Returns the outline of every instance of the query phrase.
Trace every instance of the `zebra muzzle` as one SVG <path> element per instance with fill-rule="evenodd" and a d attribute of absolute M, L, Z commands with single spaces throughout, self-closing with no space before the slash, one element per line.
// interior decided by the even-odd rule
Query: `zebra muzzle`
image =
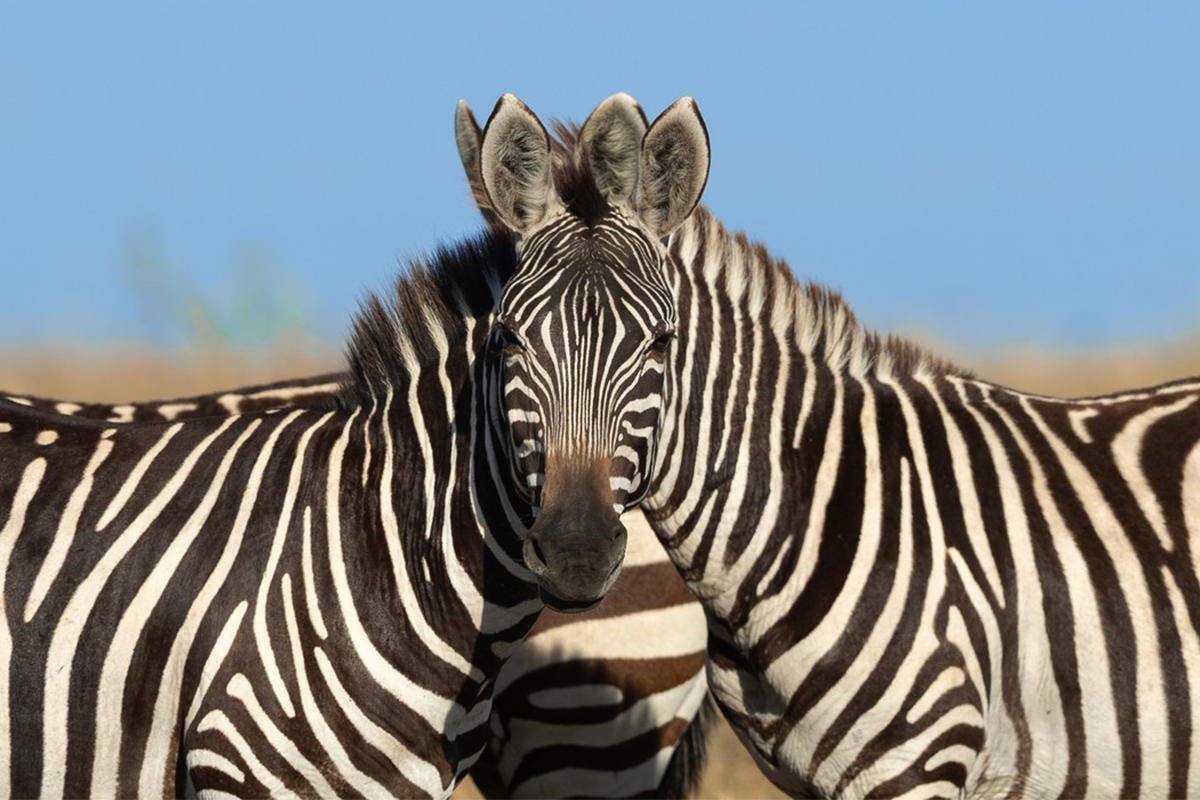
<path fill-rule="evenodd" d="M 525 564 L 535 576 L 543 602 L 552 609 L 567 612 L 583 612 L 599 603 L 617 578 L 623 561 L 627 536 L 619 520 L 611 524 L 596 521 L 584 528 L 574 525 L 565 530 L 553 525 L 553 519 L 544 512 L 522 546 Z"/>

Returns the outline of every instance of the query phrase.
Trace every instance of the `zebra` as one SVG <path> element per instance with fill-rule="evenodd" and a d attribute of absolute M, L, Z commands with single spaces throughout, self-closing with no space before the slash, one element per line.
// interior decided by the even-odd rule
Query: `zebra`
<path fill-rule="evenodd" d="M 349 790 L 444 795 L 479 753 L 492 676 L 545 604 L 570 610 L 592 606 L 616 578 L 626 539 L 618 515 L 645 495 L 663 397 L 661 366 L 675 315 L 661 268 L 663 236 L 694 208 L 704 184 L 694 180 L 697 113 L 689 100 L 668 108 L 641 141 L 642 160 L 662 167 L 641 173 L 642 212 L 635 220 L 591 215 L 604 205 L 599 196 L 557 195 L 548 165 L 529 171 L 550 144 L 537 119 L 515 97 L 503 97 L 482 136 L 481 163 L 489 197 L 522 239 L 517 249 L 497 234 L 440 257 L 434 270 L 417 269 L 386 304 L 375 298 L 359 313 L 350 350 L 351 378 L 334 408 L 123 426 L 54 417 L 14 403 L 3 408 L 0 446 L 24 467 L 0 476 L 0 568 L 5 608 L 24 606 L 24 618 L 6 613 L 0 658 L 8 677 L 0 701 L 0 790 L 51 795 L 170 792 L 190 776 L 200 790 L 332 794 Z M 549 279 L 582 306 L 551 305 L 537 288 Z M 609 328 L 627 352 L 599 357 L 594 345 Z M 296 613 L 289 566 L 303 579 L 307 618 Z M 339 612 L 328 628 L 318 598 L 333 591 Z M 269 632 L 282 627 L 292 647 L 275 652 Z M 280 612 L 266 612 L 280 565 Z M 468 633 L 452 643 L 441 637 L 444 622 Z M 43 731 L 42 741 L 12 738 L 17 728 Z M 85 644 L 105 663 L 75 663 Z M 342 537 L 342 525 L 366 528 L 372 537 Z M 190 548 L 204 531 L 225 545 Z M 364 610 L 351 587 L 356 589 L 382 601 Z M 232 672 L 223 695 L 209 687 Z M 217 553 L 217 563 L 207 575 L 203 556 Z M 254 592 L 253 623 L 241 626 Z M 398 506 L 405 495 L 434 501 Z M 206 484 L 203 496 L 180 488 Z M 245 538 L 258 558 L 240 553 Z"/>
<path fill-rule="evenodd" d="M 704 702 L 707 694 L 704 673 L 706 632 L 703 615 L 637 508 L 621 516 L 630 538 L 622 572 L 604 605 L 572 616 L 548 610 L 539 615 L 521 647 L 505 662 L 495 683 L 487 745 L 470 772 L 477 785 L 487 796 L 538 797 L 559 795 L 629 797 L 652 792 L 661 797 L 689 797 L 697 787 L 712 712 Z M 130 403 L 73 402 L 27 395 L 0 394 L 0 398 L 46 412 L 123 424 L 135 421 L 172 421 L 280 409 L 332 406 L 346 373 L 334 373 L 188 397 Z M 617 635 L 635 626 L 639 635 Z"/>
<path fill-rule="evenodd" d="M 497 681 L 490 746 L 471 773 L 485 795 L 528 797 L 563 796 L 629 797 L 653 793 L 664 798 L 690 796 L 698 786 L 709 731 L 716 718 L 705 677 L 707 630 L 702 610 L 684 585 L 660 544 L 648 545 L 654 539 L 639 508 L 623 513 L 634 558 L 626 557 L 626 571 L 601 608 L 569 617 L 551 612 L 540 617 L 517 656 L 508 662 Z M 475 204 L 489 228 L 512 231 L 490 203 L 481 174 L 480 152 L 483 133 L 467 103 L 460 100 L 455 111 L 454 140 Z M 643 110 L 628 94 L 618 93 L 601 102 L 582 126 L 602 130 L 614 127 L 613 114 L 637 129 L 627 132 L 626 142 L 641 142 L 650 126 Z M 587 155 L 577 152 L 581 126 L 554 122 L 550 156 L 562 171 L 581 168 Z"/>
<path fill-rule="evenodd" d="M 510 241 L 495 235 L 444 253 L 397 284 L 390 308 L 376 297 L 359 313 L 350 347 L 351 376 L 331 408 L 299 408 L 178 421 L 110 423 L 51 415 L 13 402 L 0 409 L 0 571 L 5 612 L 0 644 L 0 794 L 60 796 L 180 795 L 189 777 L 201 792 L 246 794 L 378 794 L 446 796 L 484 743 L 491 681 L 541 609 L 536 587 L 519 561 L 526 511 L 494 462 L 505 444 L 485 420 L 488 399 L 481 359 L 496 291 L 513 269 Z M 420 302 L 428 313 L 401 318 L 405 304 Z M 439 281 L 457 293 L 442 299 Z"/>
<path fill-rule="evenodd" d="M 799 796 L 1178 796 L 1200 794 L 1200 379 L 1075 401 L 1028 394 L 986 382 L 896 337 L 880 337 L 861 326 L 841 296 L 815 284 L 800 284 L 788 266 L 698 208 L 671 234 L 665 267 L 679 317 L 665 355 L 660 448 L 641 507 L 705 612 L 709 629 L 709 683 L 716 701 L 769 779 Z M 626 189 L 646 164 L 626 152 L 623 165 L 609 164 Z M 612 138 L 637 137 L 633 113 L 611 117 L 628 128 Z M 569 146 L 588 151 L 586 134 Z"/>
<path fill-rule="evenodd" d="M 489 744 L 471 774 L 488 796 L 542 796 L 568 793 L 591 796 L 631 796 L 654 792 L 667 797 L 689 795 L 697 784 L 711 712 L 707 712 L 704 670 L 706 633 L 702 613 L 659 546 L 645 546 L 654 537 L 637 508 L 623 514 L 633 554 L 616 586 L 616 596 L 598 610 L 566 617 L 552 611 L 540 617 L 516 657 L 507 661 L 496 684 Z M 140 420 L 178 420 L 289 406 L 320 405 L 331 398 L 344 376 L 335 374 L 167 401 L 112 404 L 69 402 L 28 396 L 8 398 L 42 410 L 121 423 Z M 483 133 L 466 103 L 459 102 L 455 115 L 456 139 L 467 177 L 485 223 L 501 231 L 509 230 L 489 208 L 479 173 L 479 148 Z M 621 646 L 613 648 L 610 630 L 627 629 L 634 624 L 645 634 L 623 638 Z M 557 158 L 569 158 L 569 151 L 555 141 Z M 606 100 L 596 117 L 604 117 L 603 109 L 627 95 Z M 644 130 L 648 126 L 640 107 L 635 107 Z"/>

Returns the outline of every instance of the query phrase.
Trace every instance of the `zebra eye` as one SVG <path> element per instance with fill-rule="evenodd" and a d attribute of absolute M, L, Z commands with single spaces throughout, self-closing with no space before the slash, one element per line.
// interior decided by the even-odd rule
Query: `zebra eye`
<path fill-rule="evenodd" d="M 505 355 L 510 356 L 517 355 L 524 351 L 524 346 L 517 336 L 508 328 L 501 324 L 497 324 L 495 329 L 497 346 L 498 350 Z"/>
<path fill-rule="evenodd" d="M 664 333 L 659 335 L 655 338 L 647 345 L 646 352 L 647 357 L 660 361 L 664 359 L 670 343 L 674 338 L 674 333 Z"/>

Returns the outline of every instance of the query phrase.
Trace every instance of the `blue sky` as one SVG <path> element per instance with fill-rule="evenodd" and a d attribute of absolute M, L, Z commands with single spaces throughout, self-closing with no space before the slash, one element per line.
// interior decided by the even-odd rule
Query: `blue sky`
<path fill-rule="evenodd" d="M 804 276 L 839 288 L 864 320 L 878 329 L 918 328 L 967 347 L 1026 342 L 1082 346 L 1151 341 L 1200 331 L 1200 4 L 1000 4 L 633 3 L 443 3 L 416 8 L 380 3 L 271 5 L 253 2 L 51 7 L 33 3 L 0 5 L 0 348 L 68 341 L 96 345 L 134 341 L 178 343 L 178 332 L 154 314 L 154 299 L 171 294 L 134 269 L 139 259 L 168 264 L 175 279 L 217 303 L 241 303 L 240 315 L 253 317 L 256 299 L 302 309 L 312 336 L 336 349 L 361 293 L 382 286 L 401 258 L 477 229 L 451 138 L 454 103 L 464 97 L 483 120 L 501 92 L 514 92 L 543 117 L 583 118 L 598 101 L 620 89 L 636 96 L 652 117 L 680 95 L 694 95 L 708 123 L 714 160 L 704 201 L 730 226 L 743 229 Z"/>

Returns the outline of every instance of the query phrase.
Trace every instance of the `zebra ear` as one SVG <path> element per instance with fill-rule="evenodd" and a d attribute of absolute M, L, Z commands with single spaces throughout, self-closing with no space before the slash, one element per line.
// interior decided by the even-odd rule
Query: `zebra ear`
<path fill-rule="evenodd" d="M 667 108 L 651 125 L 642 142 L 639 164 L 636 206 L 644 224 L 657 236 L 666 237 L 687 218 L 697 205 L 707 181 L 710 159 L 709 141 L 706 127 L 693 98 L 684 97 Z"/>
<path fill-rule="evenodd" d="M 589 116 L 582 128 L 582 139 L 597 186 L 611 204 L 628 201 L 632 196 L 637 180 L 641 142 L 648 128 L 646 116 L 638 103 L 626 93 L 617 93 L 604 100 Z"/>
<path fill-rule="evenodd" d="M 504 228 L 503 224 L 490 206 L 480 173 L 480 152 L 483 133 L 467 103 L 461 99 L 456 106 L 454 126 L 456 146 L 471 190 L 474 203 L 489 226 L 495 228 Z"/>
<path fill-rule="evenodd" d="M 524 233 L 540 223 L 558 201 L 553 188 L 549 136 L 539 120 L 521 101 L 511 94 L 505 94 L 498 101 L 485 127 L 480 147 L 480 174 L 489 205 L 506 225 L 518 233 Z"/>

